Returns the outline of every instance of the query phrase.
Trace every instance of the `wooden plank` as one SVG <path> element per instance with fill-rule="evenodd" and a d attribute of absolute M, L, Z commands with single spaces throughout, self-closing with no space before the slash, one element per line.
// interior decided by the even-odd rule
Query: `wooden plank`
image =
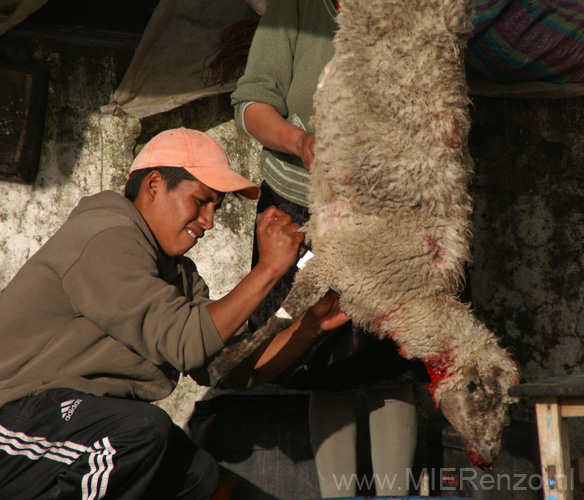
<path fill-rule="evenodd" d="M 535 99 L 546 98 L 572 98 L 584 95 L 584 84 L 580 83 L 562 84 L 556 84 L 548 82 L 537 82 L 500 83 L 487 80 L 469 72 L 467 77 L 471 96 L 500 97 L 527 98 Z"/>
<path fill-rule="evenodd" d="M 536 410 L 543 483 L 545 499 L 568 500 L 573 500 L 573 480 L 570 466 L 567 421 L 561 415 L 560 407 L 556 398 L 552 397 L 546 397 L 536 399 Z"/>
<path fill-rule="evenodd" d="M 560 399 L 561 413 L 562 417 L 566 418 L 573 417 L 584 417 L 584 397 L 561 397 Z"/>
<path fill-rule="evenodd" d="M 44 125 L 47 94 L 47 79 L 44 73 L 35 70 L 7 68 L 3 67 L 0 70 L 0 178 L 29 183 L 34 181 L 38 170 Z"/>
<path fill-rule="evenodd" d="M 584 375 L 571 375 L 567 376 L 555 377 L 533 382 L 513 386 L 508 390 L 510 396 L 517 397 L 530 396 L 534 397 L 555 396 L 584 396 Z"/>

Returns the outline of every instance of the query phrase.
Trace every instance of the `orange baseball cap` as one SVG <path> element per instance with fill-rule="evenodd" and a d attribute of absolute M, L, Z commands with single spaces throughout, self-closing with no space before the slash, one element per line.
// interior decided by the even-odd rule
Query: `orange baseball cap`
<path fill-rule="evenodd" d="M 260 187 L 233 171 L 226 154 L 217 140 L 205 133 L 183 127 L 175 129 L 171 129 L 161 132 L 149 141 L 132 163 L 128 176 L 135 170 L 157 167 L 182 167 L 204 184 L 213 189 L 220 192 L 238 192 L 250 199 L 257 199 L 260 195 Z"/>

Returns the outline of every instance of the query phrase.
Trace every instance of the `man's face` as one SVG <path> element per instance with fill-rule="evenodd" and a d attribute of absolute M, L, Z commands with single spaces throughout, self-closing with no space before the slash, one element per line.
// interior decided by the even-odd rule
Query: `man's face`
<path fill-rule="evenodd" d="M 213 226 L 214 213 L 223 200 L 225 194 L 214 190 L 197 180 L 184 180 L 171 191 L 167 191 L 166 182 L 162 181 L 153 202 L 153 210 L 148 221 L 150 228 L 164 252 L 171 257 L 176 257 L 182 255 L 195 245 L 198 239 L 202 238 L 206 230 L 210 230 Z"/>

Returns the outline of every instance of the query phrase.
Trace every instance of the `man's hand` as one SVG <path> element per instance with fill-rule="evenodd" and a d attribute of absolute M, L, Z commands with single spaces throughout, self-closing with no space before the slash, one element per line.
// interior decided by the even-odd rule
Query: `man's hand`
<path fill-rule="evenodd" d="M 268 207 L 259 219 L 257 229 L 259 256 L 258 262 L 246 277 L 230 292 L 220 299 L 208 305 L 207 309 L 223 341 L 227 342 L 242 324 L 243 325 L 276 283 L 297 261 L 299 247 L 304 239 L 304 234 L 298 232 L 299 225 L 292 222 L 291 217 L 274 207 Z"/>
<path fill-rule="evenodd" d="M 350 320 L 350 317 L 345 314 L 339 303 L 340 296 L 337 292 L 329 291 L 321 300 L 306 312 L 306 319 L 313 321 L 318 325 L 321 330 L 332 330 L 341 326 Z"/>
<path fill-rule="evenodd" d="M 269 270 L 279 277 L 283 276 L 297 261 L 299 246 L 304 240 L 304 234 L 298 231 L 300 226 L 292 221 L 291 217 L 284 212 L 272 206 L 265 210 L 258 221 L 257 228 L 257 239 L 259 254 L 258 267 Z"/>

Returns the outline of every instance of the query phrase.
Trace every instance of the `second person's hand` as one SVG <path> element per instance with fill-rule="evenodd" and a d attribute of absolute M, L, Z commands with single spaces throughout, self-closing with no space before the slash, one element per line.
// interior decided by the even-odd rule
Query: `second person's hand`
<path fill-rule="evenodd" d="M 311 171 L 311 165 L 314 159 L 315 137 L 315 133 L 305 132 L 300 136 L 300 141 L 298 149 L 300 153 L 299 156 L 301 159 L 306 170 Z"/>

